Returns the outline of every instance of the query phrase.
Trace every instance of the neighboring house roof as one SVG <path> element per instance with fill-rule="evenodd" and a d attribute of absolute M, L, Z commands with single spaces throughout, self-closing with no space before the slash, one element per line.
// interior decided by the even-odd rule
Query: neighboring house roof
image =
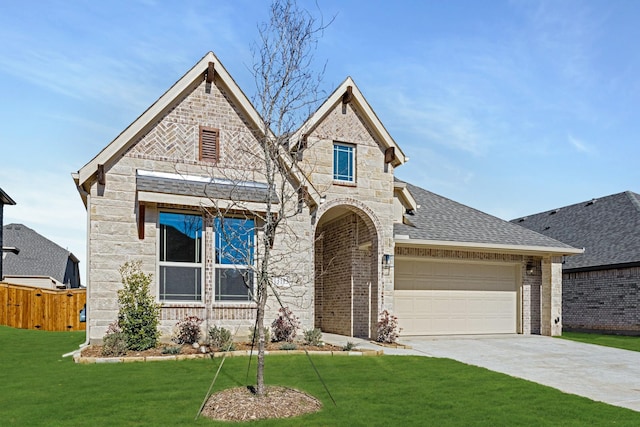
<path fill-rule="evenodd" d="M 576 247 L 585 247 L 584 254 L 567 259 L 564 265 L 564 270 L 579 269 L 593 269 L 599 267 L 635 263 L 640 263 L 640 195 L 631 191 L 624 192 L 512 220 L 516 224 L 538 232 Z"/>
<path fill-rule="evenodd" d="M 343 98 L 350 87 L 351 94 L 348 102 L 354 102 L 359 108 L 364 115 L 363 117 L 385 148 L 393 147 L 395 151 L 395 159 L 392 164 L 396 167 L 408 161 L 408 158 L 396 143 L 377 116 L 351 77 L 347 77 L 343 83 L 337 88 L 306 122 L 291 136 L 291 140 L 297 141 L 302 138 L 304 134 L 310 133 L 316 125 L 320 123 L 335 107 L 339 103 L 343 102 Z"/>
<path fill-rule="evenodd" d="M 396 244 L 417 244 L 438 247 L 451 247 L 475 249 L 490 249 L 536 253 L 571 254 L 580 253 L 581 251 L 569 245 L 448 199 L 406 182 L 408 189 L 419 207 L 411 213 L 404 214 L 405 223 L 393 225 Z"/>
<path fill-rule="evenodd" d="M 9 205 L 15 205 L 16 203 L 9 195 L 0 188 L 0 204 Z"/>
<path fill-rule="evenodd" d="M 5 245 L 15 247 L 20 250 L 19 254 L 11 253 L 5 253 L 3 264 L 3 273 L 8 276 L 47 276 L 55 279 L 65 284 L 65 275 L 69 258 L 76 264 L 80 261 L 69 251 L 63 248 L 22 224 L 9 224 L 3 227 L 3 233 Z"/>

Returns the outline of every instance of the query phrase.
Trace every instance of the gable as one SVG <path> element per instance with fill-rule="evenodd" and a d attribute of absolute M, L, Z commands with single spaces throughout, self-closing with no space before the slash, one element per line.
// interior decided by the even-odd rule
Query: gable
<path fill-rule="evenodd" d="M 224 98 L 224 102 L 216 106 L 224 109 L 226 105 L 232 105 L 233 114 L 244 124 L 235 128 L 229 127 L 229 138 L 237 138 L 239 134 L 249 128 L 259 133 L 261 120 L 258 114 L 246 96 L 240 89 L 214 54 L 209 52 L 151 106 L 98 154 L 73 176 L 84 200 L 85 196 L 83 192 L 88 190 L 86 183 L 97 178 L 98 174 L 126 153 L 137 156 L 147 156 L 154 159 L 165 158 L 169 160 L 183 159 L 184 163 L 195 163 L 195 153 L 192 141 L 194 137 L 193 118 L 185 119 L 182 113 L 188 105 L 194 109 L 191 113 L 195 117 L 200 116 L 206 122 L 203 112 L 209 102 L 202 103 L 202 93 L 210 89 L 213 97 L 220 101 Z M 132 147 L 141 142 L 141 146 L 131 151 Z M 168 139 L 174 143 L 166 143 Z"/>

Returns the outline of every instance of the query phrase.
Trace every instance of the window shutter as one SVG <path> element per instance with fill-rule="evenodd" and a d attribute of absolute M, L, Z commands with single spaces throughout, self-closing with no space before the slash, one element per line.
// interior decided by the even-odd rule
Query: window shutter
<path fill-rule="evenodd" d="M 219 129 L 213 128 L 204 127 L 200 126 L 200 145 L 199 152 L 201 161 L 210 162 L 216 162 L 219 157 Z"/>

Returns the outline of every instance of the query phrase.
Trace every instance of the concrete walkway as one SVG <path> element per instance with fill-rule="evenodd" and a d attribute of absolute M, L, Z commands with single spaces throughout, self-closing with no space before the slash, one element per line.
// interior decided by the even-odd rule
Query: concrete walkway
<path fill-rule="evenodd" d="M 402 344 L 410 345 L 412 349 L 401 349 L 382 347 L 385 354 L 396 355 L 416 355 L 432 357 L 450 358 L 468 364 L 478 366 L 552 387 L 565 392 L 582 396 L 609 404 L 628 408 L 640 412 L 640 353 L 559 339 L 534 335 L 498 335 L 492 336 L 410 337 L 401 340 Z M 381 349 L 377 345 L 365 340 L 324 333 L 325 342 L 342 346 L 348 341 L 354 342 L 358 348 Z"/>

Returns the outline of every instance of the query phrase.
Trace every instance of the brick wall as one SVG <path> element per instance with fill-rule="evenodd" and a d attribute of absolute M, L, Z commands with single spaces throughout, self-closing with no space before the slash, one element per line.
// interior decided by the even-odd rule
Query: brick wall
<path fill-rule="evenodd" d="M 585 272 L 563 273 L 563 313 L 565 330 L 589 330 L 638 334 L 640 330 L 639 290 L 640 284 L 640 267 L 633 267 Z"/>

